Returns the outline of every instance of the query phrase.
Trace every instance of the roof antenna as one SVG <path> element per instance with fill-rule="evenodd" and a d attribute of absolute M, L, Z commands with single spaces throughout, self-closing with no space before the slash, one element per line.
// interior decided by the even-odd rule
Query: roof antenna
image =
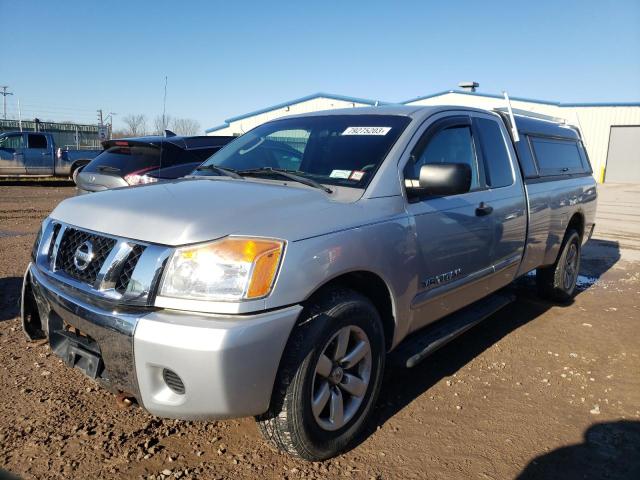
<path fill-rule="evenodd" d="M 507 91 L 505 90 L 503 93 L 507 106 L 508 113 L 511 124 L 511 130 L 514 142 L 519 142 L 520 140 L 515 119 L 512 108 L 509 96 Z"/>
<path fill-rule="evenodd" d="M 162 125 L 162 129 L 166 129 L 169 125 L 166 125 L 166 108 L 167 88 L 168 78 L 165 74 L 165 80 L 164 91 L 163 102 Z M 162 167 L 163 148 L 164 140 L 160 140 L 160 156 L 158 170 L 158 176 L 160 175 L 160 171 Z M 165 138 L 167 135 L 165 131 Z"/>
<path fill-rule="evenodd" d="M 165 77 L 164 93 L 163 102 L 162 125 L 163 130 L 167 128 L 168 126 L 166 123 L 166 106 L 167 90 L 167 86 L 168 78 L 166 75 Z"/>
<path fill-rule="evenodd" d="M 457 85 L 461 88 L 467 91 L 474 93 L 479 86 L 479 83 L 474 81 L 469 81 L 471 82 L 461 82 Z"/>

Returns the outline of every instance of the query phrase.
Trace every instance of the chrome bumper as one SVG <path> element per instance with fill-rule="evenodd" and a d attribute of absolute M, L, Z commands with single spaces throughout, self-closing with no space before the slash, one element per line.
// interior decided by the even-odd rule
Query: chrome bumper
<path fill-rule="evenodd" d="M 113 391 L 122 391 L 135 396 L 141 405 L 152 414 L 165 417 L 187 419 L 217 419 L 257 415 L 265 412 L 268 408 L 274 382 L 280 359 L 290 333 L 302 308 L 298 305 L 253 315 L 219 315 L 144 309 L 120 311 L 96 304 L 70 291 L 31 264 L 26 272 L 23 293 L 23 323 L 25 307 L 25 292 L 32 292 L 39 314 L 41 326 L 53 350 L 69 364 L 79 367 Z M 184 387 L 184 393 L 178 393 L 168 385 L 163 374 L 167 370 L 177 374 Z M 88 337 L 75 338 L 68 328 L 78 330 Z"/>

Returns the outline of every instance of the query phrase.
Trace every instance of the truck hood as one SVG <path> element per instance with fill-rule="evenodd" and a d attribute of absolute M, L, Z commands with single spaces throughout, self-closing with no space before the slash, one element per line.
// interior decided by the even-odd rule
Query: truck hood
<path fill-rule="evenodd" d="M 359 202 L 336 201 L 322 191 L 306 187 L 286 186 L 277 183 L 214 178 L 216 179 L 184 179 L 164 183 L 110 190 L 71 198 L 61 202 L 52 213 L 51 217 L 78 227 L 141 241 L 174 246 L 207 241 L 233 234 L 277 237 L 292 241 L 318 235 L 362 221 L 355 212 L 339 214 L 335 211 L 352 208 Z"/>

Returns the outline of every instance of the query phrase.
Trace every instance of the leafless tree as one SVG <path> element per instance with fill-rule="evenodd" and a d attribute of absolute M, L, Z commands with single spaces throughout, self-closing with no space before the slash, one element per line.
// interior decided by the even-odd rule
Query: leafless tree
<path fill-rule="evenodd" d="M 121 129 L 119 130 L 114 130 L 112 133 L 111 138 L 114 139 L 123 138 L 127 138 L 131 136 L 127 129 Z"/>
<path fill-rule="evenodd" d="M 199 122 L 193 119 L 185 118 L 177 118 L 172 121 L 171 129 L 176 133 L 180 135 L 190 136 L 197 135 L 200 131 L 200 126 Z"/>
<path fill-rule="evenodd" d="M 133 137 L 145 135 L 146 133 L 146 116 L 142 114 L 130 114 L 123 117 L 123 122 L 127 125 L 127 129 L 126 134 Z"/>
<path fill-rule="evenodd" d="M 165 129 L 171 129 L 172 119 L 171 115 L 166 114 L 164 115 L 157 115 L 154 119 L 154 134 L 159 135 L 163 135 Z"/>

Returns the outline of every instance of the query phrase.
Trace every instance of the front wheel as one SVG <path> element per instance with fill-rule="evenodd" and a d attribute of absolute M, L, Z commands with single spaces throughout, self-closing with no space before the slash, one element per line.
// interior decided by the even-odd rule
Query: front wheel
<path fill-rule="evenodd" d="M 371 302 L 360 294 L 346 289 L 334 289 L 322 295 L 306 309 L 300 323 L 294 330 L 283 355 L 269 411 L 256 418 L 261 432 L 266 439 L 279 449 L 295 456 L 314 461 L 327 459 L 344 451 L 358 438 L 372 410 L 379 392 L 384 368 L 385 346 L 382 324 L 379 314 Z"/>

